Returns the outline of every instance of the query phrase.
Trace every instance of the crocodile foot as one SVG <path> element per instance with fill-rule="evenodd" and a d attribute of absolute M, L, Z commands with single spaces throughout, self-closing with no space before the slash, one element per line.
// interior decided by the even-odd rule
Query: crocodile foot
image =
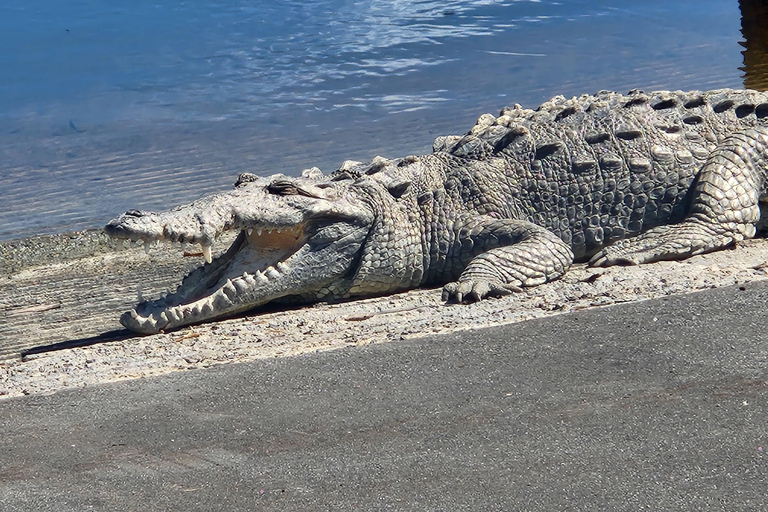
<path fill-rule="evenodd" d="M 442 296 L 442 301 L 471 302 L 475 302 L 490 297 L 499 297 L 522 291 L 522 287 L 512 284 L 503 283 L 499 281 L 492 282 L 487 280 L 477 280 L 469 279 L 446 284 L 443 289 Z"/>

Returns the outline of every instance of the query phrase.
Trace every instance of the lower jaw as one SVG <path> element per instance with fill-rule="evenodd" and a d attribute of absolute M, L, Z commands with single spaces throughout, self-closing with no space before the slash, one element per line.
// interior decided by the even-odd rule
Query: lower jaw
<path fill-rule="evenodd" d="M 120 320 L 121 324 L 130 330 L 143 334 L 153 334 L 178 329 L 188 325 L 196 324 L 214 320 L 224 317 L 232 316 L 253 308 L 250 306 L 236 307 L 222 311 L 215 311 L 212 307 L 192 308 L 185 308 L 183 305 L 180 309 L 185 312 L 179 315 L 174 313 L 174 309 L 154 313 L 146 316 L 130 311 L 123 314 Z"/>
<path fill-rule="evenodd" d="M 301 246 L 297 245 L 287 248 L 253 248 L 254 253 L 247 253 L 251 244 L 247 233 L 241 232 L 227 251 L 208 264 L 191 271 L 183 280 L 176 293 L 153 301 L 140 304 L 133 310 L 126 313 L 121 317 L 121 324 L 132 330 L 145 333 L 177 328 L 193 323 L 197 323 L 235 314 L 254 308 L 270 300 L 253 300 L 254 297 L 268 295 L 264 287 L 277 280 L 281 280 L 290 270 L 283 262 Z"/>

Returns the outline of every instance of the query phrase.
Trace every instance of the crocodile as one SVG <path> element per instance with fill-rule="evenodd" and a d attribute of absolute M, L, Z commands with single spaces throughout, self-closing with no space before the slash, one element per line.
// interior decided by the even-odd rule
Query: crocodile
<path fill-rule="evenodd" d="M 347 161 L 327 176 L 315 167 L 298 176 L 241 174 L 233 190 L 208 196 L 161 213 L 132 210 L 109 222 L 105 229 L 112 238 L 152 244 L 158 241 L 200 243 L 205 262 L 187 275 L 175 292 L 153 300 L 143 300 L 120 319 L 132 331 L 149 334 L 240 314 L 268 303 L 306 303 L 385 295 L 418 287 L 443 285 L 443 301 L 464 302 L 505 295 L 560 278 L 575 260 L 596 266 L 627 265 L 682 258 L 722 248 L 757 235 L 766 191 L 766 160 L 768 156 L 768 94 L 750 90 L 721 89 L 712 91 L 602 92 L 568 99 L 560 95 L 531 110 L 517 104 L 503 109 L 498 116 L 483 114 L 467 134 L 436 138 L 431 154 L 393 159 L 378 157 L 367 163 Z M 238 233 L 232 245 L 214 258 L 211 245 L 228 230 Z"/>

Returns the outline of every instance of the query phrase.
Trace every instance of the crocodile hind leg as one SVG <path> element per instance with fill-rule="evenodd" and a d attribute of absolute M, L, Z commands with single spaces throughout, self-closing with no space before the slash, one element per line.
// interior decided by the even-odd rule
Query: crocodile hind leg
<path fill-rule="evenodd" d="M 457 281 L 446 284 L 443 290 L 443 300 L 476 301 L 491 296 L 503 296 L 519 290 L 524 286 L 533 286 L 556 279 L 563 275 L 573 261 L 573 254 L 569 246 L 553 233 L 527 221 L 481 217 L 465 223 L 459 231 L 457 241 L 460 245 L 458 257 L 464 269 Z"/>
<path fill-rule="evenodd" d="M 754 236 L 760 219 L 760 197 L 764 187 L 768 154 L 768 129 L 756 128 L 743 131 L 730 136 L 712 153 L 700 172 L 696 183 L 688 216 L 680 223 L 655 227 L 636 237 L 619 241 L 597 253 L 589 262 L 594 266 L 608 266 L 618 264 L 638 264 L 662 260 L 678 259 L 715 250 Z"/>

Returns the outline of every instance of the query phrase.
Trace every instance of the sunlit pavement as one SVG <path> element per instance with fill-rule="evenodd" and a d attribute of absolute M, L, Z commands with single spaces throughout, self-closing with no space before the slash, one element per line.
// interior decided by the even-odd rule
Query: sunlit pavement
<path fill-rule="evenodd" d="M 497 328 L 202 370 L 0 402 L 0 509 L 9 511 L 128 510 L 523 510 L 765 510 L 768 463 L 767 282 L 572 314 Z"/>

